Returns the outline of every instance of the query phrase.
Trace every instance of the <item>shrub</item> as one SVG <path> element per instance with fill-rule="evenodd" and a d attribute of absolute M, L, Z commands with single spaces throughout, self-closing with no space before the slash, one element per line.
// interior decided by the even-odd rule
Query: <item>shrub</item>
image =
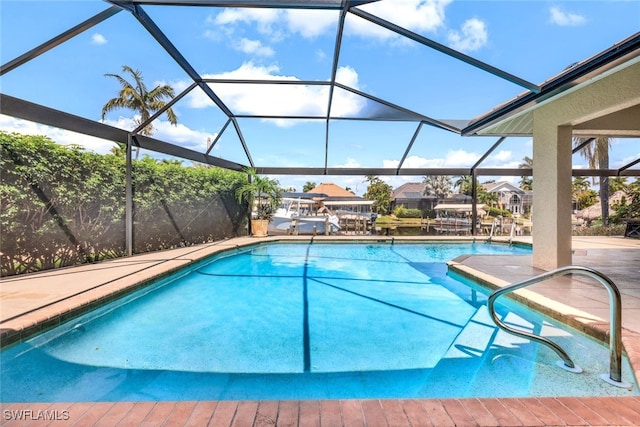
<path fill-rule="evenodd" d="M 125 252 L 125 162 L 123 155 L 114 153 L 103 155 L 85 151 L 79 146 L 63 146 L 46 137 L 0 132 L 0 221 L 1 233 L 0 275 L 7 276 L 123 256 Z M 160 161 L 146 157 L 133 163 L 134 249 L 136 253 L 194 244 L 237 235 L 246 215 L 245 209 L 235 201 L 235 190 L 247 179 L 243 174 L 217 168 L 185 166 L 176 161 Z"/>
<path fill-rule="evenodd" d="M 422 211 L 419 209 L 409 209 L 402 206 L 398 206 L 400 207 L 395 208 L 393 212 L 394 215 L 398 218 L 422 218 Z"/>
<path fill-rule="evenodd" d="M 494 207 L 489 207 L 487 212 L 489 216 L 496 217 L 500 216 L 507 217 L 512 217 L 511 211 L 499 209 Z"/>
<path fill-rule="evenodd" d="M 574 229 L 572 233 L 575 236 L 620 236 L 624 235 L 625 230 L 626 226 L 624 224 L 605 227 L 600 224 L 598 225 L 593 225 L 589 227 L 579 227 Z"/>
<path fill-rule="evenodd" d="M 611 223 L 620 223 L 627 219 L 640 218 L 640 184 L 636 182 L 637 183 L 632 184 L 625 190 L 626 196 L 624 196 L 620 202 L 612 206 L 616 213 L 610 217 Z"/>

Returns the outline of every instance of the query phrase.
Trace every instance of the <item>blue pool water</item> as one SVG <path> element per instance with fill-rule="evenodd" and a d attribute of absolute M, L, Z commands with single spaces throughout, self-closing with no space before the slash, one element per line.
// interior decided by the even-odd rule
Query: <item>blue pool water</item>
<path fill-rule="evenodd" d="M 335 244 L 330 243 L 257 245 L 213 257 L 129 296 L 1 352 L 1 401 L 76 401 L 367 398 L 629 395 L 638 394 L 636 385 L 630 390 L 613 387 L 597 377 L 608 370 L 608 347 L 511 302 L 498 308 L 505 322 L 535 331 L 559 343 L 585 372 L 577 375 L 557 367 L 557 356 L 547 348 L 496 329 L 486 309 L 487 291 L 447 273 L 446 261 L 462 254 L 529 254 L 529 249 L 493 244 L 419 244 L 415 243 Z M 622 378 L 632 382 L 633 376 L 625 359 Z"/>

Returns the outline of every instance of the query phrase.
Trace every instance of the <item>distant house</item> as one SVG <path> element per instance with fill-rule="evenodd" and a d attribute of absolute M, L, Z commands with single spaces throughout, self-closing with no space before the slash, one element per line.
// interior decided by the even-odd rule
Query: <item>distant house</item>
<path fill-rule="evenodd" d="M 308 191 L 308 193 L 317 193 L 324 194 L 328 197 L 357 197 L 354 193 L 347 190 L 333 183 L 321 183 L 314 188 Z"/>
<path fill-rule="evenodd" d="M 421 182 L 410 182 L 401 185 L 392 191 L 392 209 L 402 206 L 408 209 L 419 209 L 423 211 L 431 210 L 436 206 L 438 201 L 435 196 L 425 196 L 424 191 L 425 185 Z"/>
<path fill-rule="evenodd" d="M 467 203 L 471 203 L 471 197 L 463 194 L 453 194 L 449 197 L 445 199 L 440 199 L 433 195 L 424 195 L 425 184 L 421 182 L 411 182 L 403 184 L 394 190 L 392 194 L 392 209 L 402 206 L 408 209 L 418 209 L 424 212 L 432 210 L 440 203 L 454 204 Z"/>
<path fill-rule="evenodd" d="M 326 196 L 320 199 L 323 205 L 340 216 L 346 214 L 356 214 L 368 217 L 371 215 L 372 207 L 374 201 L 367 200 L 333 183 L 322 183 L 307 192 L 315 195 L 320 194 Z"/>
<path fill-rule="evenodd" d="M 530 212 L 532 204 L 532 191 L 522 189 L 513 185 L 506 181 L 502 181 L 498 182 L 481 184 L 488 193 L 493 193 L 498 194 L 498 204 L 501 209 L 510 211 L 514 215 L 522 215 L 528 212 Z"/>

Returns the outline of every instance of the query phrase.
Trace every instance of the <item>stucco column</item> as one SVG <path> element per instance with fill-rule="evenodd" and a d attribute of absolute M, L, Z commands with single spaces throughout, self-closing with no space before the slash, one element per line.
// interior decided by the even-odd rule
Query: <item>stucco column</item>
<path fill-rule="evenodd" d="M 533 139 L 533 227 L 532 231 L 533 245 L 533 267 L 549 270 L 571 264 L 571 206 L 572 130 L 571 126 L 557 126 L 554 122 L 553 114 L 538 109 L 534 112 Z"/>

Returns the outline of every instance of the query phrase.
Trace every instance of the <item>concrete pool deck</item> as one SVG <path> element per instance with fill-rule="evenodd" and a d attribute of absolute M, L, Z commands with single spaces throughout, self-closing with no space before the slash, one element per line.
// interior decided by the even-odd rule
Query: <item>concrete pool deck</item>
<path fill-rule="evenodd" d="M 52 403 L 44 404 L 2 404 L 2 425 L 25 425 L 24 420 L 17 419 L 20 414 L 35 420 L 36 415 L 60 416 L 60 425 L 117 425 L 159 424 L 156 417 L 173 425 L 395 425 L 640 425 L 640 396 L 618 398 L 590 398 L 458 399 L 384 400 L 225 402 Z M 302 236 L 259 239 L 245 237 L 58 270 L 0 279 L 0 336 L 4 346 L 49 327 L 148 283 L 152 280 L 214 253 L 264 241 L 310 239 Z M 573 237 L 573 263 L 593 268 L 609 276 L 620 289 L 622 296 L 623 343 L 636 377 L 640 379 L 640 240 L 611 237 Z M 596 336 L 608 334 L 608 293 L 601 285 L 588 278 L 562 278 L 534 285 L 519 296 L 543 307 L 549 313 Z M 474 256 L 456 258 L 449 267 L 463 274 L 475 277 L 491 286 L 499 286 L 541 273 L 530 266 L 531 256 Z M 347 236 L 316 236 L 315 240 L 423 240 L 423 237 Z M 459 240 L 454 237 L 444 237 L 440 240 Z M 525 237 L 517 240 L 527 243 L 531 240 Z"/>

